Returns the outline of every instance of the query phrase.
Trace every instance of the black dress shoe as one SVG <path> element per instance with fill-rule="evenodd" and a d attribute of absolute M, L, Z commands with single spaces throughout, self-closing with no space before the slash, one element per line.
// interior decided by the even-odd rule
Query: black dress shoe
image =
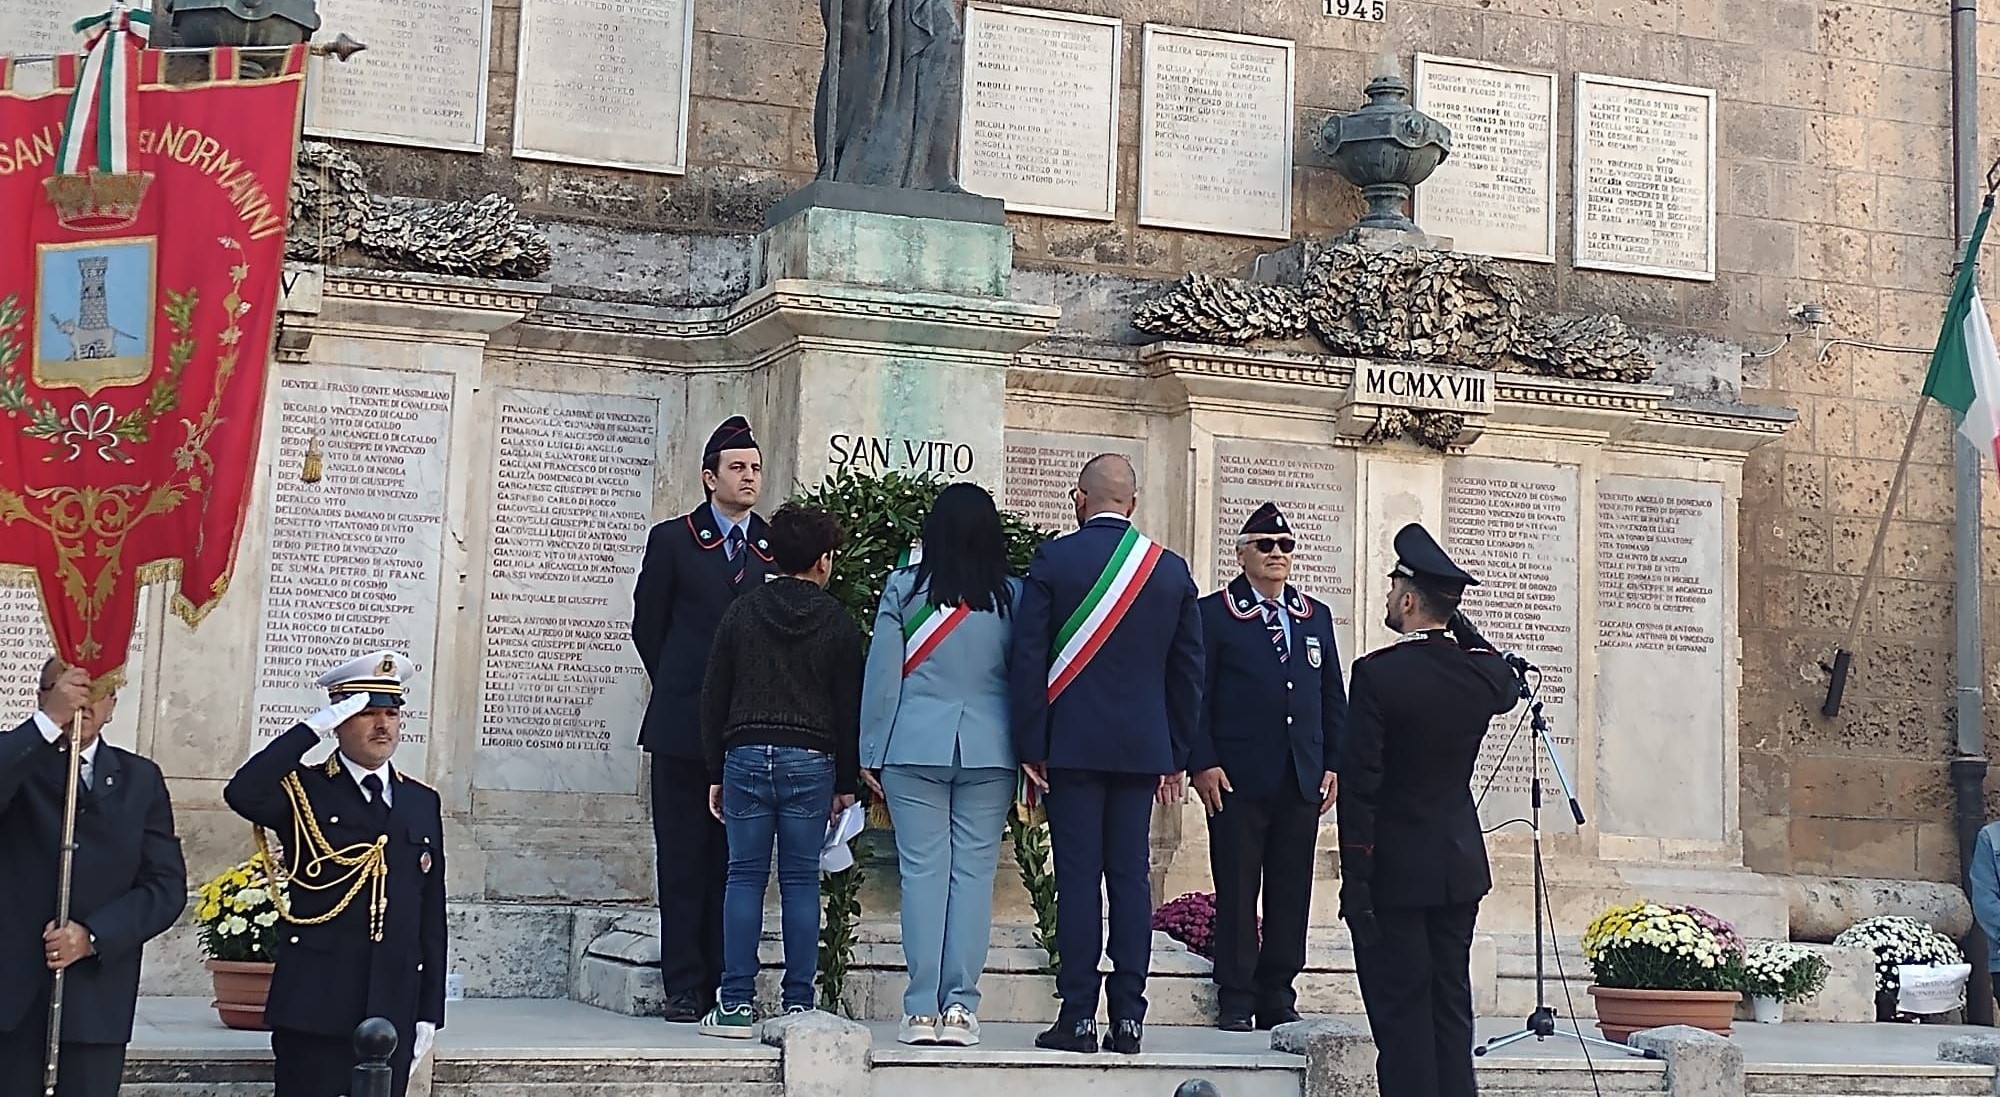
<path fill-rule="evenodd" d="M 1084 1019 L 1071 1022 L 1058 1021 L 1047 1030 L 1037 1035 L 1034 1045 L 1043 1049 L 1084 1053 L 1094 1053 L 1098 1050 L 1097 1033 L 1094 1019 Z"/>
<path fill-rule="evenodd" d="M 1249 1013 L 1225 1013 L 1218 1016 L 1217 1029 L 1228 1032 L 1245 1033 L 1253 1031 L 1253 1019 Z"/>
<path fill-rule="evenodd" d="M 1138 1054 L 1141 1049 L 1143 1030 L 1140 1022 L 1133 1020 L 1118 1020 L 1113 1022 L 1111 1030 L 1104 1035 L 1103 1046 L 1105 1050 L 1127 1055 Z"/>
<path fill-rule="evenodd" d="M 1281 1024 L 1303 1020 L 1295 1008 L 1287 1007 L 1276 1010 L 1260 1011 L 1256 1019 L 1256 1027 L 1260 1030 L 1271 1030 Z"/>
<path fill-rule="evenodd" d="M 678 994 L 668 996 L 663 1004 L 662 1015 L 664 1020 L 670 1023 L 696 1023 L 701 1021 L 706 1011 L 701 1004 L 699 996 L 695 994 Z"/>

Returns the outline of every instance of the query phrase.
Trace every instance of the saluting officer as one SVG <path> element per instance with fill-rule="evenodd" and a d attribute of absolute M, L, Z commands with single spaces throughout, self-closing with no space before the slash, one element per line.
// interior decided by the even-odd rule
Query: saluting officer
<path fill-rule="evenodd" d="M 394 1023 L 399 1040 L 391 1064 L 395 1097 L 404 1094 L 414 1061 L 427 1054 L 444 1018 L 446 939 L 443 835 L 439 794 L 390 764 L 401 738 L 401 713 L 411 661 L 397 652 L 383 650 L 351 661 L 319 677 L 331 700 L 251 757 L 227 784 L 223 797 L 237 813 L 278 835 L 285 853 L 279 879 L 289 881 L 265 1017 L 272 1030 L 276 1097 L 338 1097 L 346 1092 L 354 1064 L 353 1031 L 364 1019 L 380 1016 Z M 339 747 L 323 762 L 305 766 L 301 759 L 332 731 Z"/>
<path fill-rule="evenodd" d="M 723 613 L 738 595 L 762 585 L 774 571 L 767 523 L 753 511 L 761 489 L 761 454 L 746 418 L 732 416 L 713 431 L 703 450 L 701 474 L 706 500 L 687 513 L 652 528 L 634 592 L 633 641 L 653 686 L 639 740 L 651 759 L 650 784 L 661 928 L 661 968 L 665 998 L 663 1016 L 668 1022 L 695 1023 L 715 1004 L 723 967 L 722 908 L 729 853 L 724 827 L 709 811 L 710 778 L 700 734 L 700 699 L 713 640 Z"/>
<path fill-rule="evenodd" d="M 1378 1051 L 1377 1071 L 1381 1097 L 1474 1097 L 1473 1034 L 1469 956 L 1478 907 L 1492 882 L 1470 782 L 1475 761 L 1492 717 L 1509 711 L 1518 700 L 1515 674 L 1457 610 L 1464 588 L 1478 580 L 1457 566 L 1421 525 L 1409 524 L 1393 540 L 1397 556 L 1386 601 L 1386 624 L 1400 639 L 1358 660 L 1352 671 L 1349 723 L 1338 754 L 1341 785 L 1337 811 L 1342 865 L 1341 911 L 1354 940 L 1361 990 Z"/>
<path fill-rule="evenodd" d="M 1226 588 L 1200 599 L 1207 681 L 1189 766 L 1192 784 L 1208 813 L 1211 867 L 1216 890 L 1214 977 L 1219 993 L 1219 1029 L 1243 1032 L 1297 1020 L 1295 979 L 1304 966 L 1318 820 L 1334 804 L 1336 749 L 1344 727 L 1347 706 L 1330 609 L 1287 584 L 1298 541 L 1277 505 L 1267 502 L 1249 517 L 1236 541 L 1242 571 Z M 1263 922 L 1261 946 L 1257 922 L 1261 886 Z"/>

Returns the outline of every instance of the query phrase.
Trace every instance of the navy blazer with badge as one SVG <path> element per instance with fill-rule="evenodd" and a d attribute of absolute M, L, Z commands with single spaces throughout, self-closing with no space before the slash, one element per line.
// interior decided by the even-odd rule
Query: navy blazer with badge
<path fill-rule="evenodd" d="M 1017 756 L 1023 763 L 1044 762 L 1051 768 L 1162 775 L 1184 772 L 1200 712 L 1203 659 L 1198 594 L 1184 559 L 1165 550 L 1117 628 L 1053 704 L 1047 699 L 1047 674 L 1057 633 L 1091 592 L 1130 525 L 1121 518 L 1098 516 L 1074 532 L 1042 544 L 1033 558 L 1015 620 L 1009 669 L 1011 712 Z"/>
<path fill-rule="evenodd" d="M 372 941 L 367 886 L 340 915 L 319 926 L 279 922 L 278 952 L 264 1019 L 272 1026 L 321 1036 L 348 1037 L 363 1019 L 377 1015 L 393 1022 L 399 1035 L 398 1060 L 407 1064 L 416 1020 L 443 1027 L 446 971 L 445 870 L 440 798 L 434 790 L 391 765 L 393 777 L 387 826 L 387 904 L 381 941 Z M 240 815 L 273 832 L 295 873 L 299 870 L 292 806 L 281 784 L 286 774 L 297 773 L 321 832 L 334 849 L 373 843 L 385 833 L 363 791 L 336 756 L 309 766 L 301 760 L 322 738 L 302 722 L 278 737 L 245 762 L 224 788 L 224 800 Z M 302 922 L 325 915 L 347 893 L 347 885 L 316 891 L 294 885 L 289 891 L 291 909 Z"/>
<path fill-rule="evenodd" d="M 748 519 L 745 556 L 737 561 L 729 560 L 711 503 L 705 501 L 689 513 L 653 526 L 634 593 L 633 640 L 653 686 L 641 729 L 640 744 L 646 751 L 694 761 L 704 758 L 699 731 L 700 696 L 714 636 L 724 611 L 738 594 L 762 584 L 773 572 L 767 523 L 753 512 Z M 745 574 L 741 583 L 733 581 L 739 566 Z"/>
<path fill-rule="evenodd" d="M 144 943 L 172 927 L 188 901 L 186 870 L 164 779 L 153 761 L 100 741 L 94 756 L 92 785 L 79 792 L 71 915 L 95 936 L 96 953 L 67 968 L 61 1039 L 81 1043 L 124 1044 L 130 1041 Z M 33 718 L 0 735 L 0 896 L 0 1031 L 14 1031 L 53 982 L 42 948 L 44 927 L 56 917 L 60 844 L 70 762 L 62 745 L 49 743 Z"/>
<path fill-rule="evenodd" d="M 1330 609 L 1287 585 L 1283 600 L 1291 620 L 1290 659 L 1281 664 L 1259 607 L 1261 597 L 1241 574 L 1232 583 L 1200 600 L 1206 672 L 1201 714 L 1188 767 L 1190 774 L 1221 766 L 1237 794 L 1261 797 L 1279 792 L 1285 779 L 1287 758 L 1293 762 L 1298 789 L 1307 800 L 1318 802 L 1322 774 L 1336 770 L 1338 745 L 1345 728 L 1347 705 Z"/>

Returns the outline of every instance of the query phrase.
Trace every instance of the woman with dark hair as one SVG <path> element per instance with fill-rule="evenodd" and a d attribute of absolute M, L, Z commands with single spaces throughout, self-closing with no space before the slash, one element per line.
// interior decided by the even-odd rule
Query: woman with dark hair
<path fill-rule="evenodd" d="M 906 1044 L 978 1044 L 978 982 L 987 954 L 997 854 L 1016 787 L 1016 762 L 1010 736 L 1006 662 L 1020 581 L 1010 577 L 1001 519 L 990 493 L 973 483 L 956 483 L 942 490 L 925 522 L 919 562 L 891 573 L 882 596 L 867 662 L 861 720 L 863 780 L 885 801 L 893 821 L 901 872 L 901 927 L 909 981 L 898 1038 Z"/>

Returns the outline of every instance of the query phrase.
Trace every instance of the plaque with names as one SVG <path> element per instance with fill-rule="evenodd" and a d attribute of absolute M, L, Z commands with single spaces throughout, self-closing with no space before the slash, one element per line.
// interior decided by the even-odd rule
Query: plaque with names
<path fill-rule="evenodd" d="M 1555 261 L 1556 128 L 1558 89 L 1557 74 L 1419 53 L 1415 63 L 1415 106 L 1452 130 L 1452 153 L 1416 191 L 1414 218 L 1427 232 L 1451 238 L 1456 251 L 1538 262 Z"/>
<path fill-rule="evenodd" d="M 518 157 L 672 174 L 686 171 L 687 119 L 693 37 L 692 0 L 522 0 L 513 153 Z"/>
<path fill-rule="evenodd" d="M 975 2 L 966 7 L 964 89 L 960 137 L 960 182 L 970 192 L 1001 198 L 1010 211 L 1108 220 L 1115 216 L 1117 141 L 1123 22 L 1113 18 Z"/>
<path fill-rule="evenodd" d="M 490 16 L 489 0 L 322 0 L 318 9 L 324 23 L 368 44 L 368 49 L 345 62 L 323 57 L 312 58 L 306 95 L 305 118 L 307 135 L 474 152 L 484 150 Z"/>
<path fill-rule="evenodd" d="M 415 775 L 423 774 L 436 655 L 452 391 L 447 375 L 314 364 L 308 377 L 295 370 L 278 374 L 279 409 L 275 465 L 270 470 L 270 522 L 253 706 L 253 750 L 284 731 L 328 700 L 314 679 L 344 660 L 380 649 L 400 650 L 415 662 L 418 673 L 409 684 L 396 765 Z M 308 485 L 298 475 L 315 434 L 322 454 L 322 480 Z"/>
<path fill-rule="evenodd" d="M 1715 202 L 1716 92 L 1708 89 L 1579 73 L 1575 81 L 1575 265 L 1585 267 L 1699 280 L 1715 278 Z"/>
<path fill-rule="evenodd" d="M 1215 442 L 1214 513 L 1215 558 L 1211 589 L 1220 589 L 1242 572 L 1237 556 L 1237 537 L 1249 515 L 1266 502 L 1275 502 L 1292 528 L 1297 542 L 1290 582 L 1296 589 L 1328 606 L 1334 615 L 1335 633 L 1343 665 L 1353 660 L 1354 556 L 1356 525 L 1357 462 L 1354 450 L 1307 444 L 1218 437 Z"/>
<path fill-rule="evenodd" d="M 77 19 L 105 13 L 108 5 L 100 0 L 0 0 L 0 57 L 82 51 L 82 38 L 71 29 Z M 39 88 L 48 85 L 50 65 L 35 64 L 40 80 L 33 86 Z"/>
<path fill-rule="evenodd" d="M 490 546 L 483 620 L 484 649 L 475 785 L 488 789 L 635 794 L 641 769 L 636 737 L 646 704 L 647 675 L 631 641 L 631 588 L 649 536 L 660 417 L 657 399 L 626 395 L 516 390 L 504 390 L 497 401 Z"/>
<path fill-rule="evenodd" d="M 1603 831 L 1621 835 L 1723 841 L 1727 832 L 1725 709 L 1724 499 L 1717 483 L 1608 475 L 1598 482 L 1596 536 L 1599 760 Z"/>
<path fill-rule="evenodd" d="M 1139 439 L 1100 435 L 1011 430 L 1005 432 L 1005 467 L 1001 506 L 1041 529 L 1060 534 L 1077 528 L 1070 493 L 1084 464 L 1100 454 L 1117 453 L 1138 465 L 1144 445 Z"/>
<path fill-rule="evenodd" d="M 53 641 L 34 584 L 0 573 L 0 727 L 13 728 L 35 712 L 40 674 L 45 660 L 54 653 Z M 136 610 L 137 626 L 132 634 L 119 700 L 112 719 L 100 732 L 105 741 L 126 749 L 135 749 L 150 625 L 151 585 L 139 589 Z"/>
<path fill-rule="evenodd" d="M 1529 680 L 1536 686 L 1564 772 L 1575 780 L 1579 755 L 1577 733 L 1579 574 L 1579 474 L 1576 468 L 1520 460 L 1466 457 L 1446 462 L 1445 547 L 1453 559 L 1481 581 L 1466 590 L 1460 607 L 1495 647 L 1519 652 L 1541 670 Z M 1554 830 L 1573 831 L 1576 825 L 1565 807 L 1545 750 L 1526 720 L 1526 705 L 1516 705 L 1513 711 L 1494 719 L 1474 769 L 1472 784 L 1483 824 L 1489 827 L 1528 814 L 1531 778 L 1539 769 L 1546 790 L 1542 820 Z"/>
<path fill-rule="evenodd" d="M 1293 121 L 1294 42 L 1287 40 L 1145 24 L 1142 34 L 1142 53 L 1138 220 L 1141 225 L 1280 239 L 1290 236 Z"/>

